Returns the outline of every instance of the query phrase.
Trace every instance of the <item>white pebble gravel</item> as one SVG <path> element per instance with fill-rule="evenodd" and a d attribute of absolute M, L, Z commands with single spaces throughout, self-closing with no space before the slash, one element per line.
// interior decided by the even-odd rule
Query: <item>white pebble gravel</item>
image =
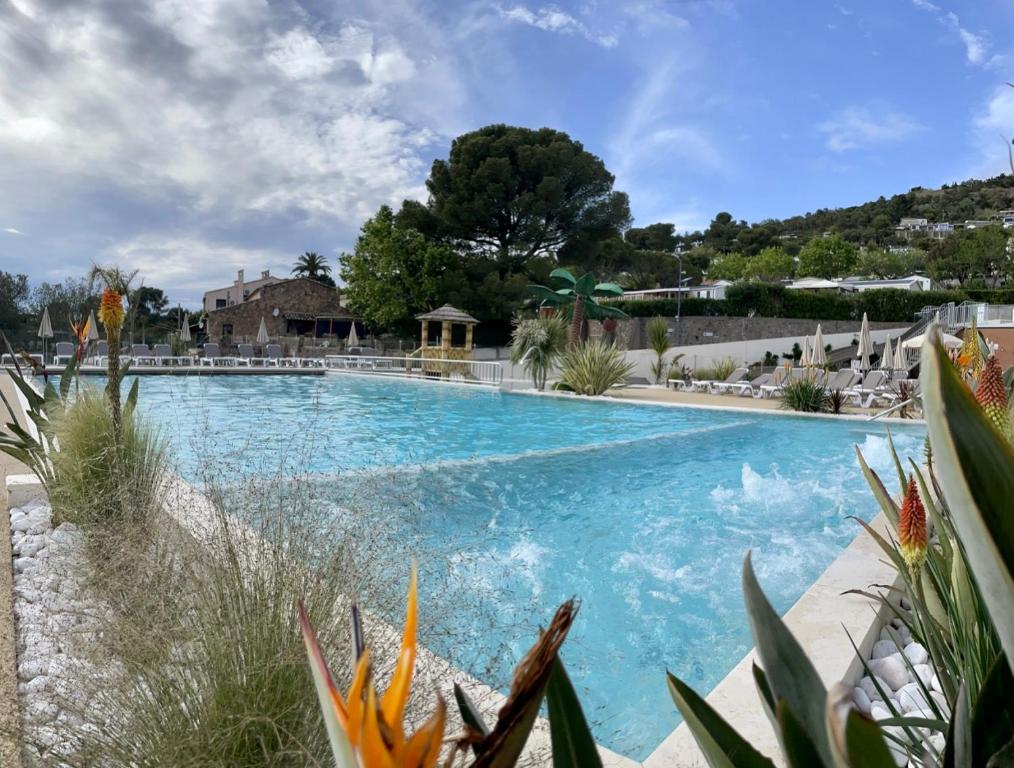
<path fill-rule="evenodd" d="M 90 660 L 89 640 L 93 641 L 100 626 L 104 608 L 84 587 L 87 566 L 83 536 L 76 526 L 66 522 L 53 529 L 50 509 L 44 501 L 35 500 L 10 511 L 18 665 L 18 690 L 20 697 L 24 747 L 23 756 L 26 766 L 65 766 L 75 747 L 70 734 L 85 725 L 79 713 L 88 711 L 89 702 L 85 699 L 80 682 L 100 673 Z"/>

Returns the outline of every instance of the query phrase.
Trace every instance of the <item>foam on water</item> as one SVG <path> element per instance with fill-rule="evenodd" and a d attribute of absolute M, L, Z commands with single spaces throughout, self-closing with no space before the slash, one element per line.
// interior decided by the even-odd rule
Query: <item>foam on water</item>
<path fill-rule="evenodd" d="M 166 426 L 180 451 L 182 470 L 194 479 L 224 451 L 242 457 L 243 472 L 267 474 L 288 467 L 319 478 L 325 510 L 346 510 L 393 541 L 410 542 L 420 564 L 421 607 L 446 608 L 441 633 L 422 642 L 493 684 L 507 685 L 512 668 L 561 600 L 578 595 L 582 606 L 563 654 L 599 741 L 624 754 L 642 760 L 679 722 L 664 685 L 666 668 L 705 693 L 736 664 L 751 645 L 738 582 L 745 552 L 752 549 L 757 573 L 777 611 L 785 611 L 857 533 L 849 514 L 871 519 L 877 507 L 855 463 L 855 444 L 886 480 L 894 474 L 883 425 L 747 413 L 612 404 L 574 399 L 539 398 L 389 380 L 333 376 L 324 378 L 145 379 L 141 406 Z M 893 426 L 894 443 L 903 456 L 920 456 L 923 438 L 921 427 Z"/>

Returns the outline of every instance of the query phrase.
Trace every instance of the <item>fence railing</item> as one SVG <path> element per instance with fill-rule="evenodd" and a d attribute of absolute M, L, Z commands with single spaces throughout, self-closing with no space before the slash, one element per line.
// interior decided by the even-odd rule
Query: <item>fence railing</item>
<path fill-rule="evenodd" d="M 343 355 L 330 355 L 325 357 L 325 367 L 332 370 L 341 370 L 374 374 L 483 385 L 497 386 L 502 382 L 503 374 L 502 366 L 499 362 L 434 358 Z"/>
<path fill-rule="evenodd" d="M 959 304 L 950 303 L 935 307 L 924 307 L 919 314 L 920 319 L 932 320 L 938 316 L 942 325 L 949 328 L 970 327 L 974 318 L 977 325 L 982 326 L 1014 325 L 1014 305 L 1008 304 L 991 304 L 980 302 L 966 302 Z"/>

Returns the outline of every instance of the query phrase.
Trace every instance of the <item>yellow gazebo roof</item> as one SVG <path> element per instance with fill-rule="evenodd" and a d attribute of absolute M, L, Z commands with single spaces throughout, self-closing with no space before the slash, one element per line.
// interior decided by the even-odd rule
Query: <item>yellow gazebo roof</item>
<path fill-rule="evenodd" d="M 467 313 L 448 304 L 446 304 L 441 307 L 430 312 L 417 315 L 415 319 L 422 321 L 448 321 L 455 323 L 477 324 L 478 320 Z"/>

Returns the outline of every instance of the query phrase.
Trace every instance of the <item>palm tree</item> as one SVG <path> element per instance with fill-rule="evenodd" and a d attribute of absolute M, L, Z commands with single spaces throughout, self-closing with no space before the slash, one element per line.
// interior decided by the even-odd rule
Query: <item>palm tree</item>
<path fill-rule="evenodd" d="M 596 283 L 593 274 L 587 273 L 576 279 L 570 271 L 564 268 L 556 268 L 549 277 L 559 280 L 565 287 L 555 290 L 539 285 L 529 285 L 529 292 L 550 306 L 561 306 L 573 304 L 571 326 L 571 343 L 577 345 L 581 341 L 583 325 L 586 317 L 594 319 L 613 318 L 629 318 L 626 314 L 617 308 L 597 303 L 594 297 L 622 297 L 623 289 L 615 283 Z"/>
<path fill-rule="evenodd" d="M 555 313 L 548 317 L 524 318 L 516 321 L 511 340 L 511 362 L 524 368 L 532 377 L 535 389 L 544 390 L 548 374 L 567 347 L 568 330 L 566 322 L 560 314 Z"/>
<path fill-rule="evenodd" d="M 331 267 L 327 264 L 324 256 L 312 251 L 309 251 L 299 256 L 292 271 L 292 274 L 303 276 L 311 278 L 316 278 L 322 275 L 328 275 L 331 271 Z"/>

